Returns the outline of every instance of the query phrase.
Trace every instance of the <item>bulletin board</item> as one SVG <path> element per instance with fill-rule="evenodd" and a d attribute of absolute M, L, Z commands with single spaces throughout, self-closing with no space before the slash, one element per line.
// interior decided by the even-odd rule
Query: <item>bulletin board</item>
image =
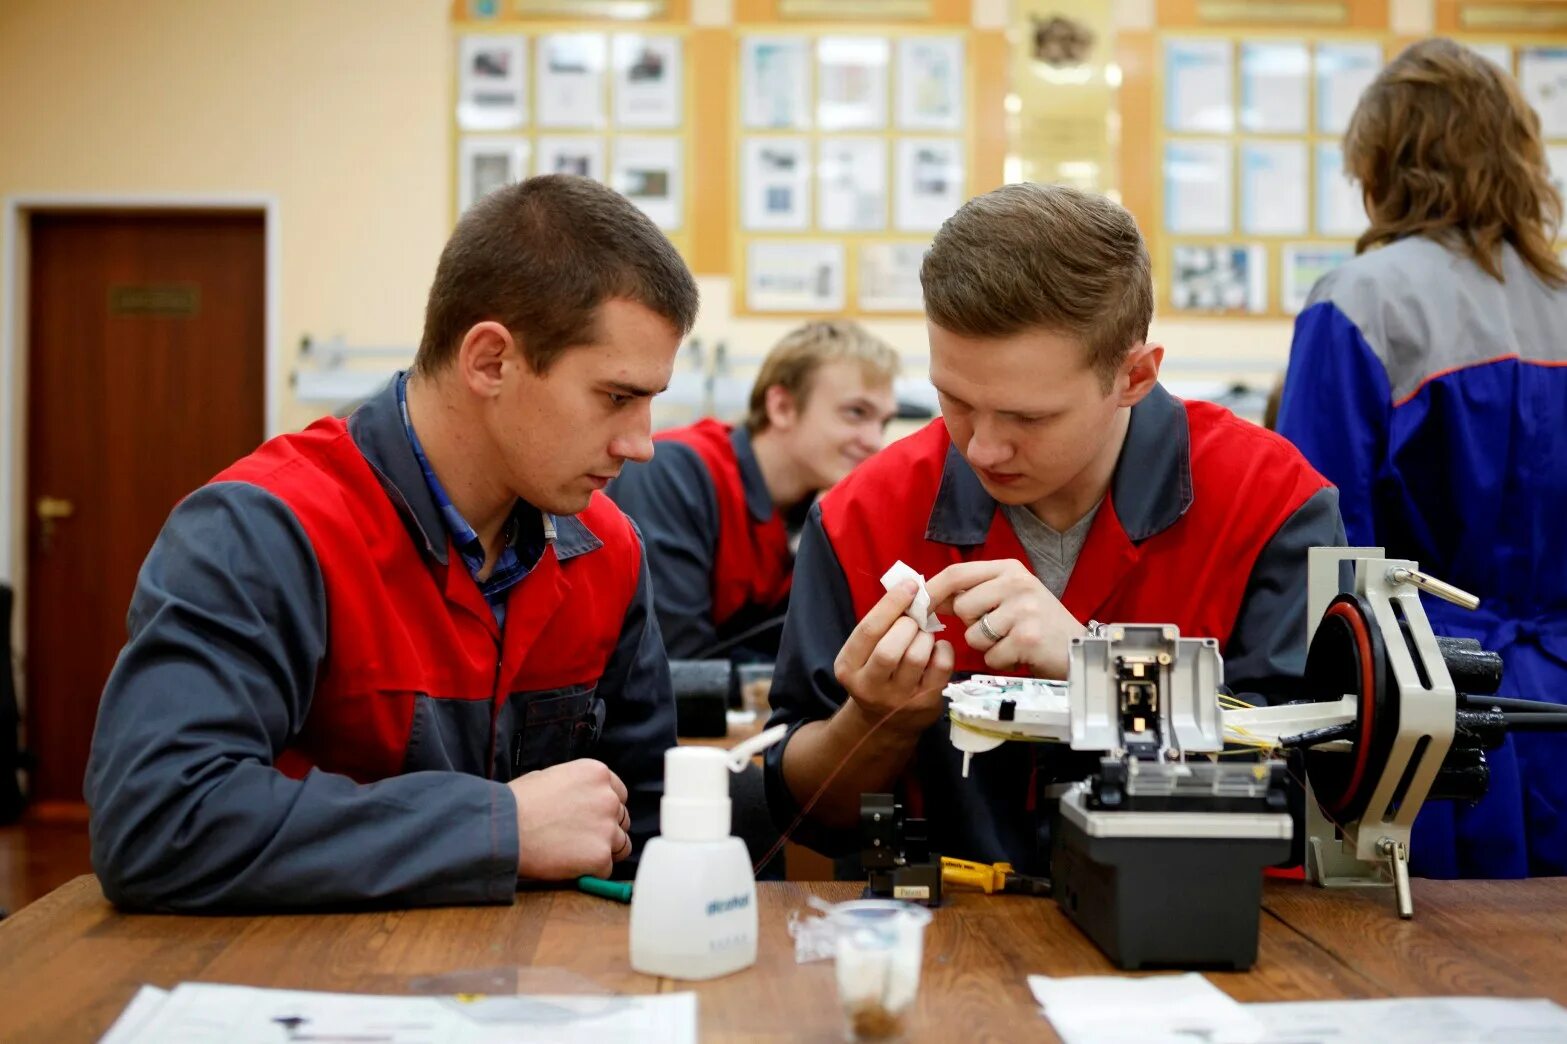
<path fill-rule="evenodd" d="M 1121 175 L 1123 200 L 1142 226 L 1152 254 L 1158 305 L 1168 315 L 1216 314 L 1279 318 L 1297 313 L 1316 279 L 1354 255 L 1355 242 L 1366 226 L 1359 189 L 1343 172 L 1342 135 L 1360 92 L 1399 50 L 1418 39 L 1392 33 L 1386 3 L 1355 0 L 1274 4 L 1251 0 L 1160 0 L 1155 32 L 1123 34 L 1118 50 L 1123 70 Z M 1567 174 L 1567 2 L 1473 3 L 1445 0 L 1436 9 L 1435 32 L 1467 44 L 1517 76 L 1526 96 L 1541 114 L 1551 169 Z"/>
<path fill-rule="evenodd" d="M 453 13 L 450 127 L 452 188 L 448 205 L 453 222 L 472 201 L 494 187 L 537 174 L 565 172 L 590 176 L 622 192 L 654 220 L 686 258 L 691 256 L 696 194 L 695 81 L 687 0 L 623 3 L 612 0 L 456 0 Z"/>
<path fill-rule="evenodd" d="M 1137 218 L 1151 248 L 1158 305 L 1166 315 L 1219 314 L 1276 318 L 1296 313 L 1315 279 L 1350 257 L 1365 223 L 1358 190 L 1343 174 L 1341 136 L 1356 100 L 1391 55 L 1386 2 L 1263 3 L 1168 0 L 1157 5 L 1158 27 L 1153 33 L 1124 33 L 1119 46 L 1123 71 L 1121 168 L 1123 201 Z"/>
<path fill-rule="evenodd" d="M 660 224 L 697 274 L 734 276 L 736 313 L 784 317 L 819 314 L 892 316 L 921 314 L 916 268 L 937 226 L 963 200 L 1003 183 L 1008 47 L 1004 28 L 975 29 L 972 0 L 734 0 L 732 25 L 692 25 L 689 0 L 455 0 L 452 10 L 451 213 L 453 220 L 484 187 L 555 169 L 588 173 L 625 193 Z M 886 51 L 884 125 L 876 129 L 818 110 L 823 79 L 820 56 L 851 56 L 879 45 Z M 903 120 L 897 108 L 905 59 L 926 52 L 956 56 L 957 102 L 936 126 Z M 781 125 L 746 117 L 744 93 L 753 80 L 744 63 L 766 40 L 799 41 L 803 62 L 775 67 L 785 80 L 774 96 L 797 100 L 804 119 Z M 759 189 L 753 173 L 764 162 L 793 169 L 774 187 L 772 217 L 747 205 L 746 189 Z M 921 163 L 926 192 L 898 202 L 895 177 Z M 840 209 L 821 214 L 822 155 L 829 156 L 835 178 L 826 183 Z M 885 199 L 877 222 L 864 198 L 875 195 L 879 170 Z M 659 117 L 654 125 L 625 103 L 634 93 Z M 824 277 L 812 259 L 828 255 L 829 294 L 816 293 Z M 852 162 L 868 154 L 884 157 L 881 165 Z M 853 74 L 835 83 L 863 86 Z M 836 75 L 852 62 L 830 61 Z"/>
<path fill-rule="evenodd" d="M 734 172 L 725 223 L 733 231 L 730 260 L 737 314 L 789 317 L 822 314 L 877 317 L 921 315 L 923 310 L 917 271 L 939 224 L 970 197 L 1001 185 L 1005 151 L 1006 42 L 1004 33 L 973 30 L 967 3 L 947 3 L 916 23 L 800 22 L 776 15 L 737 24 L 730 62 L 736 76 L 729 116 Z M 767 15 L 766 4 L 751 3 L 748 14 Z"/>

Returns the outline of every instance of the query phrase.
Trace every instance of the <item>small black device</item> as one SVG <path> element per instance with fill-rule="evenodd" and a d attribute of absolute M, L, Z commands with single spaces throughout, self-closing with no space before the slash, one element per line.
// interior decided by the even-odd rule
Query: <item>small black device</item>
<path fill-rule="evenodd" d="M 860 798 L 861 865 L 868 873 L 866 896 L 904 900 L 931 907 L 939 906 L 941 901 L 942 866 L 940 856 L 930 851 L 926 820 L 907 816 L 903 807 L 890 793 L 866 793 Z"/>
<path fill-rule="evenodd" d="M 677 716 L 677 736 L 692 738 L 726 737 L 728 729 L 727 713 L 731 688 L 734 684 L 734 667 L 728 659 L 702 660 L 675 660 L 669 662 Z"/>

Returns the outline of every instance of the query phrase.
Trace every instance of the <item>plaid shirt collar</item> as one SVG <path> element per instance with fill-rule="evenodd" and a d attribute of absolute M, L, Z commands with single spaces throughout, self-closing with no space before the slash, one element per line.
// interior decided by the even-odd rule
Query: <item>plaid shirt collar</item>
<path fill-rule="evenodd" d="M 409 419 L 406 397 L 407 374 L 400 374 L 396 382 L 397 401 L 404 429 L 433 501 L 440 511 L 453 544 L 498 618 L 504 613 L 505 593 L 528 574 L 541 556 L 546 543 L 555 537 L 553 520 L 519 498 L 505 525 L 505 542 L 495 566 L 488 579 L 480 580 L 478 575 L 487 559 L 485 549 L 477 533 L 456 508 L 432 468 Z"/>

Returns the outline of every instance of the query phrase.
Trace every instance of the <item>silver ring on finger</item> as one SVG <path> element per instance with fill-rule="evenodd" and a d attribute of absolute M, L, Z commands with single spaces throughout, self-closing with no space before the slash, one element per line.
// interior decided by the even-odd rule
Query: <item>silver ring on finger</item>
<path fill-rule="evenodd" d="M 1004 636 L 996 631 L 990 623 L 988 619 L 988 612 L 979 618 L 978 625 L 982 634 L 993 643 L 997 643 L 1003 640 Z"/>

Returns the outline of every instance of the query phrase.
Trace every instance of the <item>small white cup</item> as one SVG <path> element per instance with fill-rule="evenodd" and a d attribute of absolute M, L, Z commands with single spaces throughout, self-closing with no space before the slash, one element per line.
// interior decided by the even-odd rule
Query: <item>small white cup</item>
<path fill-rule="evenodd" d="M 828 917 L 836 933 L 836 977 L 845 1019 L 845 1041 L 899 1041 L 906 1037 L 908 1012 L 917 997 L 923 957 L 923 933 L 932 916 L 930 910 L 914 904 L 885 900 L 858 900 L 835 905 Z"/>

